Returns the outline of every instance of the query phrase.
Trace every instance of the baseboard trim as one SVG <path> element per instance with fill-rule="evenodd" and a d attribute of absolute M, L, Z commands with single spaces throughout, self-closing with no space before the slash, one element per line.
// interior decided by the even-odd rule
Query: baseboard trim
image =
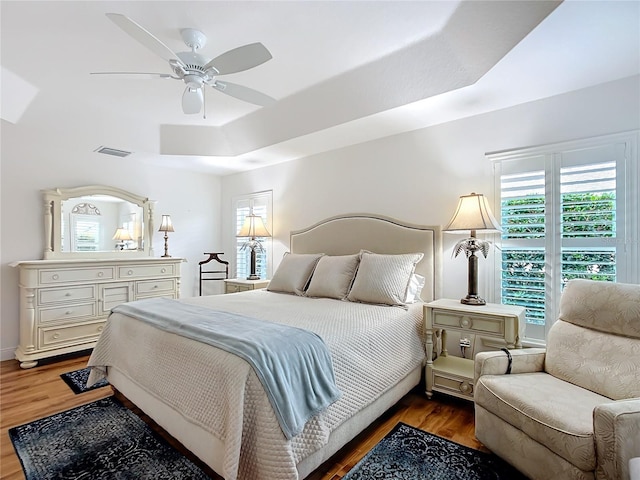
<path fill-rule="evenodd" d="M 6 348 L 0 349 L 0 360 L 2 361 L 15 359 L 15 351 L 17 347 L 13 347 L 9 348 Z"/>

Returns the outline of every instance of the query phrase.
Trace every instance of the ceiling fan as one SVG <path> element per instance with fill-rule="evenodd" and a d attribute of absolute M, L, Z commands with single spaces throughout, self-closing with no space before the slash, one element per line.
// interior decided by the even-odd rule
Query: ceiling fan
<path fill-rule="evenodd" d="M 109 72 L 93 72 L 94 75 L 143 75 L 155 78 L 168 78 L 185 81 L 186 86 L 182 98 L 182 109 L 185 114 L 198 114 L 204 105 L 204 87 L 209 86 L 216 90 L 233 97 L 260 106 L 269 106 L 276 100 L 265 94 L 245 86 L 219 80 L 217 76 L 241 72 L 257 66 L 271 59 L 272 55 L 265 46 L 258 42 L 235 48 L 211 59 L 197 52 L 206 44 L 206 36 L 200 31 L 191 28 L 181 29 L 182 39 L 191 51 L 175 53 L 156 37 L 134 21 L 122 14 L 106 13 L 107 17 L 133 38 L 168 62 L 173 73 Z"/>

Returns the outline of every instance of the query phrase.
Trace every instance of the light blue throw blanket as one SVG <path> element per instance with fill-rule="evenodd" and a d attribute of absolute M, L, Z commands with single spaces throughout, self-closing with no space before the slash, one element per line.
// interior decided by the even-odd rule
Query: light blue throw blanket
<path fill-rule="evenodd" d="M 152 298 L 118 305 L 112 311 L 133 317 L 163 330 L 206 343 L 241 357 L 252 366 L 263 385 L 287 440 L 301 433 L 307 420 L 327 407 L 340 397 L 340 391 L 336 388 L 333 368 L 329 352 L 323 340 L 315 333 L 299 328 L 256 319 L 238 314 L 216 310 L 162 298 Z"/>

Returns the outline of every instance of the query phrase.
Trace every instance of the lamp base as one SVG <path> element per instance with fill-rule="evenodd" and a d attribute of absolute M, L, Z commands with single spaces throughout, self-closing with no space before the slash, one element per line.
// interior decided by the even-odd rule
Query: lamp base
<path fill-rule="evenodd" d="M 486 301 L 478 296 L 476 295 L 467 295 L 466 297 L 461 299 L 460 302 L 463 304 L 475 306 L 479 306 L 486 305 Z"/>
<path fill-rule="evenodd" d="M 260 276 L 254 274 L 247 276 L 247 280 L 260 280 Z"/>

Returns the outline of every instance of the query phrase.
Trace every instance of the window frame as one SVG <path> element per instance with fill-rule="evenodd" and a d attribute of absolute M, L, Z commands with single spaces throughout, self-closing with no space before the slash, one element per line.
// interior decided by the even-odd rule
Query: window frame
<path fill-rule="evenodd" d="M 494 174 L 494 214 L 501 223 L 501 178 L 504 173 L 521 173 L 544 169 L 545 179 L 545 207 L 549 206 L 551 210 L 545 212 L 545 236 L 539 243 L 543 246 L 545 255 L 545 322 L 543 339 L 538 330 L 536 338 L 529 335 L 537 329 L 528 328 L 525 332 L 524 345 L 543 346 L 549 330 L 558 316 L 560 295 L 562 287 L 562 252 L 573 242 L 565 240 L 563 245 L 560 219 L 562 203 L 560 176 L 562 168 L 578 164 L 592 164 L 597 162 L 576 160 L 581 153 L 586 156 L 596 149 L 613 148 L 616 164 L 616 238 L 590 239 L 591 245 L 613 243 L 616 251 L 616 281 L 623 283 L 640 283 L 640 220 L 639 190 L 640 186 L 640 170 L 638 166 L 638 142 L 639 130 L 541 146 L 487 153 L 485 157 L 492 162 Z M 495 301 L 501 304 L 501 280 L 502 255 L 496 253 L 494 273 L 488 280 L 495 293 Z M 496 235 L 496 244 L 500 249 L 506 242 Z M 575 244 L 587 243 L 581 240 Z"/>

